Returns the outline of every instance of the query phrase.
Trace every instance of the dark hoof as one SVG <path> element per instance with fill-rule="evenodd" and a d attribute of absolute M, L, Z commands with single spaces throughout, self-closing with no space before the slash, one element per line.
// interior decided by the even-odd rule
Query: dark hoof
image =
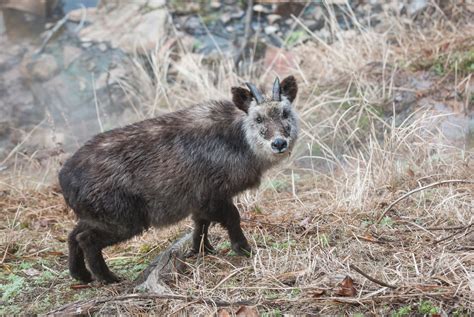
<path fill-rule="evenodd" d="M 83 283 L 87 284 L 93 281 L 92 274 L 91 276 L 90 272 L 86 271 L 87 272 L 72 272 L 70 273 L 73 278 Z"/>
<path fill-rule="evenodd" d="M 111 284 L 120 282 L 123 279 L 112 273 L 109 274 L 101 277 L 96 276 L 97 281 L 98 281 L 105 284 Z"/>
<path fill-rule="evenodd" d="M 249 244 L 245 241 L 246 242 L 233 243 L 232 246 L 232 250 L 237 254 L 243 256 L 250 257 L 252 253 L 252 250 Z"/>

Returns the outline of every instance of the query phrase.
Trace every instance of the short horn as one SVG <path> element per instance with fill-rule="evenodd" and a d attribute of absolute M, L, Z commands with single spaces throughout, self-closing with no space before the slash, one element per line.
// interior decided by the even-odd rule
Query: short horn
<path fill-rule="evenodd" d="M 275 78 L 277 79 L 275 79 L 272 91 L 272 99 L 275 101 L 281 101 L 281 93 L 280 82 L 278 77 Z"/>
<path fill-rule="evenodd" d="M 261 104 L 264 100 L 263 96 L 262 95 L 255 85 L 247 82 L 246 84 L 247 86 L 250 90 L 252 94 L 255 98 L 257 102 L 257 104 Z"/>

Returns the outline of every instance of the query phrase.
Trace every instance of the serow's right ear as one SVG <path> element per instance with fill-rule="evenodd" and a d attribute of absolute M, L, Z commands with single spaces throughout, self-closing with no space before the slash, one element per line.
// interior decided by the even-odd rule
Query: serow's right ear
<path fill-rule="evenodd" d="M 252 95 L 250 91 L 244 88 L 238 87 L 233 87 L 231 88 L 232 96 L 232 100 L 236 107 L 247 113 L 251 102 L 252 100 Z"/>

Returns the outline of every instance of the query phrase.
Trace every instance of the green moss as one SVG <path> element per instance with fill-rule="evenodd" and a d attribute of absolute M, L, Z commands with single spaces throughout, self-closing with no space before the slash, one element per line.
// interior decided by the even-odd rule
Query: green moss
<path fill-rule="evenodd" d="M 410 314 L 412 310 L 412 309 L 411 305 L 406 306 L 403 306 L 401 307 L 396 311 L 391 314 L 391 317 L 401 317 L 410 315 Z"/>
<path fill-rule="evenodd" d="M 380 221 L 380 225 L 383 226 L 392 227 L 394 223 L 394 222 L 390 217 L 386 216 Z"/>
<path fill-rule="evenodd" d="M 1 298 L 2 302 L 11 303 L 12 303 L 15 297 L 19 294 L 21 290 L 24 290 L 25 279 L 24 278 L 14 274 L 9 274 L 6 279 L 6 283 L 0 285 Z"/>
<path fill-rule="evenodd" d="M 432 302 L 428 301 L 423 301 L 419 304 L 418 308 L 418 312 L 422 314 L 438 314 L 439 312 L 439 310 Z"/>

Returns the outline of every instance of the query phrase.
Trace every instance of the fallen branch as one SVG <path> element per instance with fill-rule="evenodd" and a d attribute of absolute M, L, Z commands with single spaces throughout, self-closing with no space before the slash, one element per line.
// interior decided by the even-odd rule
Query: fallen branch
<path fill-rule="evenodd" d="M 396 289 L 397 287 L 397 286 L 386 283 L 370 276 L 366 273 L 364 272 L 356 266 L 352 264 L 350 264 L 349 267 L 360 274 L 368 279 L 373 282 L 382 286 L 387 287 L 392 289 Z"/>
<path fill-rule="evenodd" d="M 454 237 L 459 234 L 462 233 L 462 229 L 461 231 L 455 232 L 455 233 L 448 236 L 440 239 L 433 242 L 433 245 L 435 245 L 439 243 L 447 240 Z M 465 233 L 465 236 L 473 232 L 474 232 L 474 230 L 468 231 L 470 232 Z M 464 229 L 466 229 L 470 228 L 470 226 L 469 226 Z"/>
<path fill-rule="evenodd" d="M 403 195 L 391 203 L 383 212 L 375 224 L 379 224 L 384 217 L 391 208 L 400 201 L 417 192 L 433 187 L 440 185 L 454 183 L 463 183 L 474 184 L 474 181 L 466 180 L 443 180 L 445 181 L 441 181 L 430 184 L 413 190 Z"/>
<path fill-rule="evenodd" d="M 134 294 L 130 294 L 106 298 L 78 301 L 64 305 L 48 313 L 47 315 L 51 315 L 90 314 L 99 309 L 99 306 L 111 302 L 117 302 L 131 300 L 153 300 L 157 299 L 172 300 L 179 300 L 189 302 L 202 303 L 219 307 L 239 306 L 243 305 L 250 306 L 256 305 L 256 303 L 248 300 L 244 300 L 233 302 L 223 301 L 218 299 L 206 298 L 202 298 L 190 296 L 167 294 L 143 293 L 138 293 Z"/>

